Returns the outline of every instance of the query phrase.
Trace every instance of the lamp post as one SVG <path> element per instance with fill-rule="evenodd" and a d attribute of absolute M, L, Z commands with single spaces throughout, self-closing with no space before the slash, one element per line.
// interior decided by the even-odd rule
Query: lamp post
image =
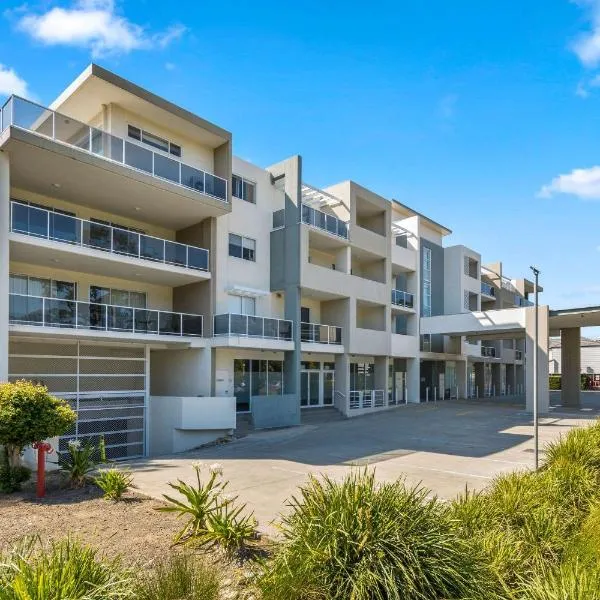
<path fill-rule="evenodd" d="M 538 470 L 539 464 L 539 438 L 538 415 L 538 344 L 539 330 L 538 307 L 538 280 L 540 272 L 535 266 L 530 266 L 531 269 L 534 274 L 535 290 L 534 289 L 535 300 L 534 311 L 535 315 L 534 334 L 534 342 L 533 365 L 534 376 L 533 381 L 533 408 L 534 430 L 534 444 L 535 470 Z"/>

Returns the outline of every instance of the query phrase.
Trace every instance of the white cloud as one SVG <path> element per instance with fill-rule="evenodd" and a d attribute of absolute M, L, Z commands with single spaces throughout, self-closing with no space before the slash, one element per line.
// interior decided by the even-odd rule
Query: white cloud
<path fill-rule="evenodd" d="M 543 186 L 538 193 L 538 197 L 549 198 L 558 194 L 564 194 L 573 195 L 586 200 L 600 200 L 600 165 L 585 169 L 575 169 L 569 173 L 560 175 L 556 177 L 548 184 Z"/>
<path fill-rule="evenodd" d="M 109 54 L 124 53 L 139 49 L 149 49 L 155 47 L 163 48 L 183 34 L 185 30 L 184 26 L 174 25 L 160 33 L 149 33 L 146 28 L 117 14 L 114 0 L 76 0 L 70 7 L 54 7 L 41 14 L 27 13 L 18 20 L 18 28 L 37 40 L 47 45 L 62 45 L 89 48 L 93 57 L 97 57 Z"/>
<path fill-rule="evenodd" d="M 13 94 L 25 97 L 29 97 L 28 85 L 25 80 L 18 76 L 14 69 L 5 66 L 0 63 L 0 96 L 9 96 Z"/>
<path fill-rule="evenodd" d="M 572 48 L 575 53 L 583 64 L 587 67 L 596 67 L 600 62 L 600 0 L 575 0 L 573 1 L 585 10 L 590 26 L 589 30 L 581 34 L 577 40 L 573 43 Z"/>

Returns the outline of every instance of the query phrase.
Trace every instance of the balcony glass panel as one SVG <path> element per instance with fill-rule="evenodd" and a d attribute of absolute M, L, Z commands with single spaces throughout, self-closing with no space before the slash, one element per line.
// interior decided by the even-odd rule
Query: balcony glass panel
<path fill-rule="evenodd" d="M 188 267 L 200 270 L 204 270 L 207 271 L 209 267 L 208 260 L 208 252 L 207 250 L 190 246 L 188 249 Z"/>
<path fill-rule="evenodd" d="M 176 183 L 180 183 L 180 171 L 179 167 L 180 163 L 176 161 L 155 152 L 154 157 L 154 174 L 158 176 Z"/>
<path fill-rule="evenodd" d="M 52 212 L 48 213 L 50 230 L 49 235 L 50 239 L 73 244 L 80 244 L 80 221 L 73 217 Z"/>
<path fill-rule="evenodd" d="M 216 315 L 214 318 L 214 335 L 229 335 L 229 314 L 223 314 L 221 315 Z"/>
<path fill-rule="evenodd" d="M 53 133 L 53 112 L 45 108 L 30 102 L 22 101 L 18 98 L 11 101 L 12 111 L 12 120 L 10 124 L 33 131 L 45 136 L 52 137 Z"/>
<path fill-rule="evenodd" d="M 91 146 L 91 127 L 59 113 L 55 113 L 54 126 L 55 124 L 54 134 L 54 138 L 59 141 L 72 145 L 85 150 L 90 150 Z"/>
<path fill-rule="evenodd" d="M 76 302 L 72 301 L 55 299 L 45 299 L 44 304 L 44 322 L 46 326 L 65 327 L 74 327 L 76 324 Z"/>
<path fill-rule="evenodd" d="M 187 253 L 186 246 L 182 244 L 174 242 L 166 241 L 165 244 L 165 261 L 168 263 L 181 266 L 186 266 L 187 258 Z"/>
<path fill-rule="evenodd" d="M 135 309 L 134 314 L 134 326 L 136 332 L 145 333 L 152 333 L 157 334 L 159 327 L 159 315 L 158 311 L 143 309 Z"/>
<path fill-rule="evenodd" d="M 180 335 L 182 330 L 181 323 L 181 314 L 173 313 L 165 313 L 161 312 L 159 315 L 159 331 L 161 334 L 172 335 Z"/>
<path fill-rule="evenodd" d="M 230 333 L 234 335 L 239 335 L 246 336 L 248 333 L 247 324 L 247 316 L 243 315 L 235 314 L 230 314 Z"/>
<path fill-rule="evenodd" d="M 94 303 L 79 303 L 78 308 L 78 317 L 77 326 L 81 328 L 90 329 L 99 329 L 103 330 L 107 329 L 107 305 Z"/>
<path fill-rule="evenodd" d="M 165 258 L 165 240 L 160 239 L 144 235 L 140 235 L 140 257 L 150 260 L 163 262 Z"/>
<path fill-rule="evenodd" d="M 196 315 L 182 314 L 182 327 L 183 335 L 198 336 L 203 336 L 203 320 L 202 316 Z"/>
<path fill-rule="evenodd" d="M 107 251 L 111 251 L 112 228 L 106 225 L 87 221 L 83 221 L 82 232 L 82 243 L 84 246 Z"/>
<path fill-rule="evenodd" d="M 12 323 L 21 324 L 42 324 L 44 319 L 43 302 L 42 298 L 26 296 L 27 295 L 10 294 L 9 299 L 9 318 Z"/>
<path fill-rule="evenodd" d="M 112 228 L 113 238 L 113 251 L 117 253 L 132 256 L 139 256 L 139 235 L 138 233 L 116 228 Z"/>
<path fill-rule="evenodd" d="M 300 333 L 302 342 L 312 342 L 314 338 L 313 328 L 314 329 L 312 324 L 302 322 L 304 323 L 300 323 Z"/>
<path fill-rule="evenodd" d="M 227 199 L 226 181 L 225 180 L 208 173 L 205 173 L 205 187 L 206 185 L 205 193 L 215 196 L 222 199 Z"/>
<path fill-rule="evenodd" d="M 341 327 L 331 327 L 330 330 L 330 336 L 329 341 L 334 344 L 341 345 L 342 341 L 342 331 Z"/>
<path fill-rule="evenodd" d="M 248 336 L 253 337 L 263 337 L 263 318 L 254 316 L 248 316 Z"/>
<path fill-rule="evenodd" d="M 112 306 L 108 306 L 108 329 L 120 331 L 133 331 L 133 315 L 134 309 L 129 307 Z"/>
<path fill-rule="evenodd" d="M 277 339 L 279 331 L 278 324 L 278 320 L 266 318 L 264 321 L 264 337 L 271 339 Z"/>
<path fill-rule="evenodd" d="M 152 174 L 153 152 L 130 142 L 125 141 L 125 164 L 142 171 Z"/>
<path fill-rule="evenodd" d="M 292 340 L 292 324 L 290 321 L 278 320 L 279 339 L 288 340 Z M 265 321 L 265 330 L 266 328 L 266 320 Z"/>
<path fill-rule="evenodd" d="M 414 298 L 413 294 L 400 290 L 395 290 L 395 288 L 392 292 L 392 304 L 409 308 L 413 308 L 414 302 Z"/>
<path fill-rule="evenodd" d="M 12 225 L 13 231 L 33 236 L 42 237 L 46 238 L 48 235 L 49 212 L 42 209 L 13 202 L 12 205 Z"/>
<path fill-rule="evenodd" d="M 204 192 L 204 172 L 187 165 L 182 164 L 181 171 L 181 183 L 187 187 L 194 189 L 199 192 Z"/>
<path fill-rule="evenodd" d="M 91 152 L 117 162 L 123 163 L 124 140 L 110 134 L 97 129 L 92 128 L 91 133 Z"/>

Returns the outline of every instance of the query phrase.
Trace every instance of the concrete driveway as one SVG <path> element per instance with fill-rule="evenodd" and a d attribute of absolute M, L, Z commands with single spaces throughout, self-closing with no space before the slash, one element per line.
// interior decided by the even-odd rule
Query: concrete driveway
<path fill-rule="evenodd" d="M 411 484 L 421 483 L 441 498 L 451 498 L 465 489 L 483 489 L 498 473 L 529 468 L 533 465 L 533 430 L 531 417 L 517 407 L 473 402 L 447 402 L 403 406 L 390 411 L 359 418 L 306 425 L 290 429 L 258 432 L 230 443 L 184 454 L 130 462 L 135 483 L 141 492 L 157 499 L 170 492 L 167 482 L 177 479 L 191 481 L 194 475 L 191 464 L 200 461 L 207 465 L 217 462 L 223 465 L 224 477 L 230 482 L 228 491 L 239 496 L 255 512 L 261 531 L 272 532 L 272 522 L 285 507 L 286 502 L 310 474 L 324 473 L 337 479 L 341 478 L 355 466 L 374 466 L 379 480 L 393 480 L 403 476 Z M 555 414 L 540 420 L 540 447 L 575 426 L 590 422 L 594 414 Z"/>

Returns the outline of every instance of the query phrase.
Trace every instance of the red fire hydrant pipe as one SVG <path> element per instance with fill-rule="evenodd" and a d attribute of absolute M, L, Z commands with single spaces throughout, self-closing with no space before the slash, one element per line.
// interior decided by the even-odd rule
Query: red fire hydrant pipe
<path fill-rule="evenodd" d="M 33 448 L 37 450 L 37 477 L 36 494 L 37 498 L 41 498 L 45 497 L 45 465 L 46 453 L 49 453 L 53 451 L 52 447 L 49 443 L 41 442 L 37 442 L 33 444 Z"/>

